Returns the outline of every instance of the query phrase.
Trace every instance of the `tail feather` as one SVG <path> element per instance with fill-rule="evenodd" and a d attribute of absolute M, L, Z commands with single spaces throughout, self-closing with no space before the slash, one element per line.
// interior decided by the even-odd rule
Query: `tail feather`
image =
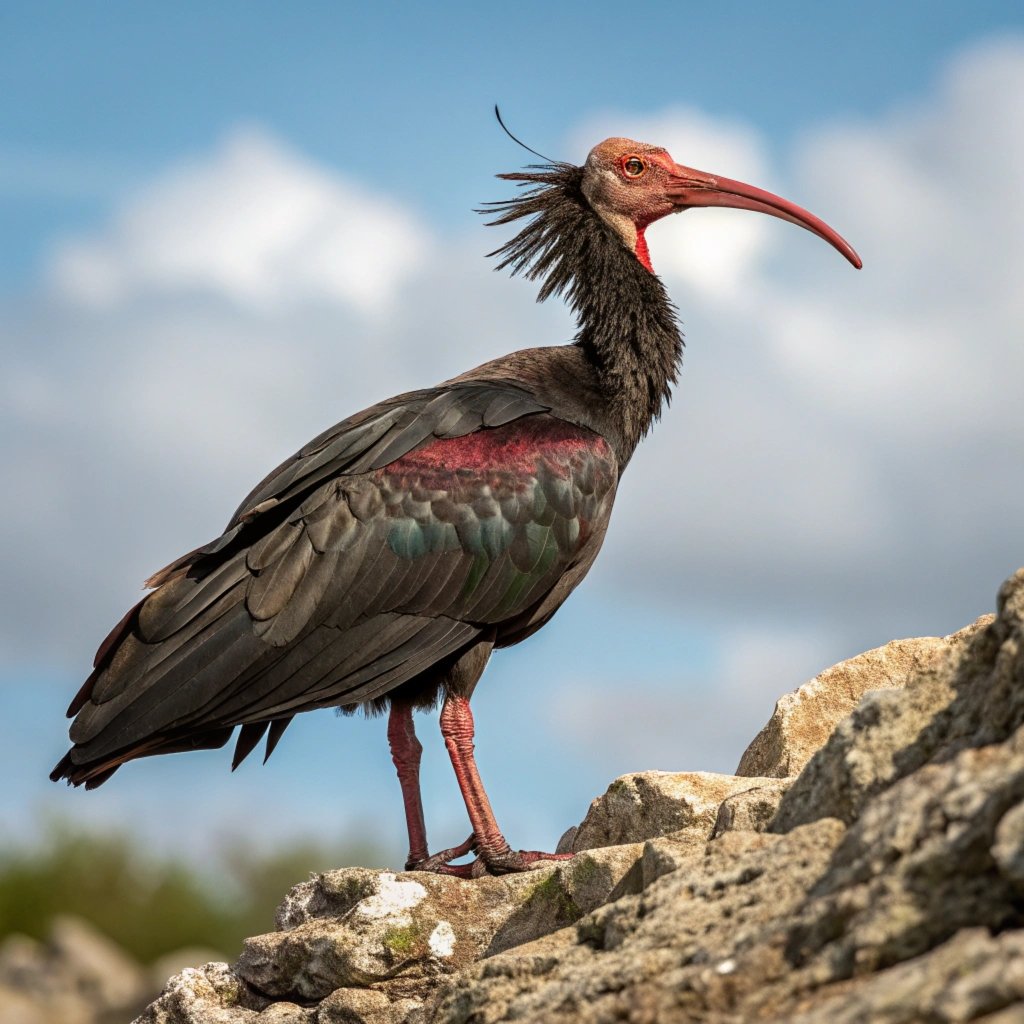
<path fill-rule="evenodd" d="M 154 737 L 107 757 L 89 762 L 78 763 L 74 760 L 75 748 L 69 751 L 58 763 L 50 774 L 50 779 L 55 782 L 65 780 L 73 787 L 84 785 L 87 790 L 95 789 L 109 779 L 122 764 L 143 757 L 205 749 L 217 749 L 226 745 L 234 729 L 233 725 L 188 735 Z"/>

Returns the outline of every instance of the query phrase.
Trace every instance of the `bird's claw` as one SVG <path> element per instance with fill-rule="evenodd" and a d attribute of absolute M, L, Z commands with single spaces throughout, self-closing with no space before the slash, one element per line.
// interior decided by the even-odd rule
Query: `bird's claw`
<path fill-rule="evenodd" d="M 487 876 L 495 876 L 539 869 L 549 863 L 566 861 L 572 859 L 573 853 L 548 853 L 540 851 L 516 851 L 509 848 L 496 853 L 480 850 L 477 857 L 468 864 L 456 865 L 449 863 L 472 851 L 478 851 L 475 835 L 471 835 L 463 844 L 440 852 L 419 861 L 407 861 L 406 871 L 425 871 L 456 876 L 463 878 L 477 878 Z"/>
<path fill-rule="evenodd" d="M 476 859 L 485 862 L 485 874 L 498 875 L 534 870 L 541 868 L 552 862 L 561 862 L 571 860 L 575 854 L 569 853 L 548 853 L 539 851 L 509 850 L 498 854 L 482 854 Z"/>
<path fill-rule="evenodd" d="M 476 839 L 475 834 L 471 834 L 465 842 L 454 847 L 446 849 L 420 860 L 406 860 L 405 871 L 423 871 L 451 875 L 464 878 L 479 877 L 471 873 L 477 861 L 462 865 L 454 865 L 450 862 L 476 850 Z"/>

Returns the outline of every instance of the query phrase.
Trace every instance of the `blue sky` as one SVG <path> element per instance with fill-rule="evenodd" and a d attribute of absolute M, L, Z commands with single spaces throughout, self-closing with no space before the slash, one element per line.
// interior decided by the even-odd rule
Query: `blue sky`
<path fill-rule="evenodd" d="M 0 121 L 8 182 L 0 199 L 0 263 L 7 287 L 27 284 L 49 237 L 72 226 L 96 225 L 124 191 L 183 155 L 205 150 L 241 120 L 260 123 L 317 160 L 373 181 L 442 224 L 466 223 L 472 204 L 493 191 L 489 176 L 520 157 L 488 120 L 492 103 L 501 102 L 515 131 L 541 151 L 579 160 L 583 154 L 564 153 L 565 131 L 589 111 L 607 109 L 655 110 L 681 103 L 694 104 L 710 115 L 754 123 L 779 153 L 800 133 L 836 117 L 870 117 L 921 94 L 948 54 L 967 40 L 1019 27 L 1024 19 L 1014 2 L 823 5 L 788 2 L 769 4 L 565 3 L 386 5 L 311 3 L 294 6 L 236 0 L 217 4 L 47 3 L 6 7 L 0 15 Z"/>
<path fill-rule="evenodd" d="M 859 276 L 812 237 L 755 216 L 707 210 L 659 227 L 651 249 L 687 324 L 688 350 L 678 400 L 626 476 L 607 548 L 590 581 L 539 637 L 494 659 L 476 699 L 484 778 L 513 843 L 549 847 L 617 773 L 642 768 L 730 770 L 777 696 L 832 662 L 902 634 L 949 632 L 990 608 L 999 582 L 1020 564 L 1021 473 L 1011 470 L 1024 444 L 1018 401 L 1023 150 L 1019 114 L 1024 98 L 1024 17 L 1018 4 L 702 5 L 520 4 L 487 12 L 467 3 L 422 8 L 252 4 L 40 4 L 0 13 L 0 338 L 7 370 L 0 410 L 8 501 L 0 535 L 5 567 L 0 683 L 3 729 L 0 828 L 30 835 L 40 812 L 129 825 L 161 842 L 200 848 L 226 830 L 272 842 L 290 834 L 337 838 L 367 828 L 397 850 L 403 820 L 381 724 L 303 715 L 270 763 L 228 775 L 225 751 L 129 766 L 93 795 L 52 788 L 44 774 L 64 750 L 62 712 L 103 636 L 153 569 L 217 532 L 241 495 L 271 466 L 329 423 L 386 394 L 434 382 L 511 348 L 566 339 L 572 324 L 558 304 L 535 308 L 532 286 L 492 274 L 482 256 L 497 243 L 471 209 L 505 193 L 491 175 L 531 160 L 496 129 L 490 107 L 499 101 L 512 128 L 538 150 L 577 161 L 604 135 L 631 134 L 669 146 L 677 160 L 784 192 L 836 225 L 866 258 Z M 433 721 L 424 719 L 428 811 L 438 843 L 460 839 L 465 826 Z"/>

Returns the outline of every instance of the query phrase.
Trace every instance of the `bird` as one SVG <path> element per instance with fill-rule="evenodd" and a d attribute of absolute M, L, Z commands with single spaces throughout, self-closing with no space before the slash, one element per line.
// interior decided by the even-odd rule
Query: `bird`
<path fill-rule="evenodd" d="M 483 205 L 493 227 L 513 226 L 516 233 L 492 253 L 497 267 L 539 283 L 538 301 L 561 295 L 576 317 L 577 333 L 567 344 L 528 348 L 494 359 L 434 387 L 404 393 L 371 406 L 323 432 L 271 472 L 240 504 L 222 535 L 173 561 L 146 581 L 147 592 L 110 632 L 96 653 L 93 670 L 69 706 L 71 747 L 50 778 L 95 789 L 131 759 L 226 745 L 237 729 L 232 770 L 266 737 L 265 761 L 296 714 L 320 708 L 388 714 L 387 736 L 400 787 L 410 844 L 405 868 L 468 877 L 530 870 L 572 854 L 513 849 L 498 826 L 476 763 L 471 698 L 493 651 L 520 643 L 545 625 L 586 575 L 603 545 L 619 482 L 637 447 L 669 401 L 680 370 L 684 343 L 675 308 L 652 264 L 645 231 L 667 215 L 702 207 L 733 207 L 787 220 L 822 238 L 859 270 L 861 258 L 835 230 L 798 205 L 754 186 L 678 164 L 663 147 L 617 137 L 596 144 L 582 165 L 550 160 L 497 176 L 516 185 L 512 197 Z M 439 723 L 473 830 L 463 843 L 430 853 L 419 784 L 421 750 L 412 713 L 440 705 Z"/>

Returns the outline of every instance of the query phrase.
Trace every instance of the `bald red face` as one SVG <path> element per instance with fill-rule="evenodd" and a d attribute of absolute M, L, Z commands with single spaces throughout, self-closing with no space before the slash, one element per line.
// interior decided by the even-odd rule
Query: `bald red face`
<path fill-rule="evenodd" d="M 831 244 L 859 269 L 861 262 L 853 248 L 827 224 L 794 203 L 750 185 L 676 164 L 665 149 L 623 138 L 610 138 L 591 149 L 584 169 L 583 192 L 594 211 L 615 229 L 645 267 L 652 271 L 644 233 L 651 223 L 669 214 L 698 206 L 724 206 L 764 213 L 803 226 Z"/>
<path fill-rule="evenodd" d="M 653 272 L 644 232 L 651 223 L 675 211 L 676 207 L 667 194 L 668 178 L 674 163 L 665 149 L 622 138 L 609 138 L 592 149 L 585 165 L 583 191 L 592 208 L 615 229 L 646 269 Z"/>

